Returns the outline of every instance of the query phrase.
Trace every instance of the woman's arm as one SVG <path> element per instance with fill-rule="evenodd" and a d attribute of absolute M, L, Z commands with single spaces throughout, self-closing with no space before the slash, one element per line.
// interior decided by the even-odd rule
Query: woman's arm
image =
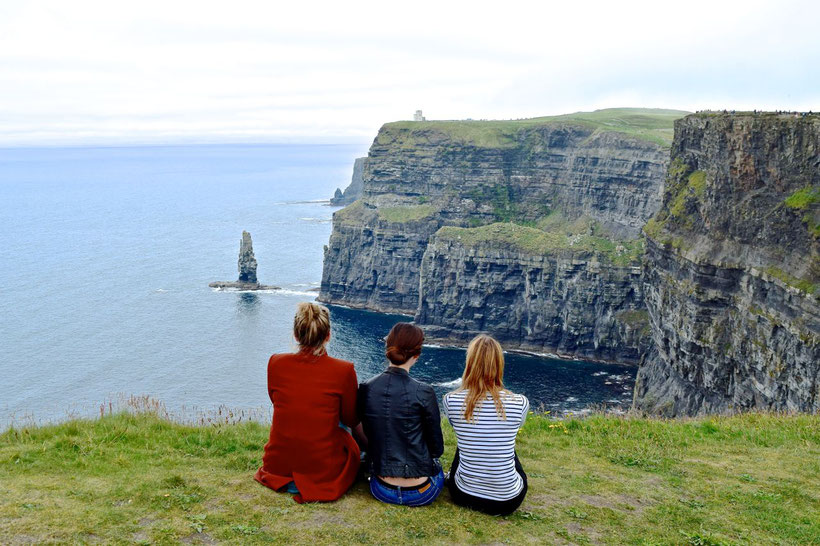
<path fill-rule="evenodd" d="M 443 454 L 444 448 L 443 436 L 441 429 L 441 418 L 435 392 L 429 385 L 424 385 L 421 397 L 423 412 L 423 427 L 424 435 L 431 457 L 435 459 L 439 458 Z"/>
<path fill-rule="evenodd" d="M 343 424 L 352 428 L 356 426 L 359 421 L 357 417 L 357 399 L 358 383 L 356 373 L 354 368 L 351 365 L 345 377 L 342 392 L 340 412 L 340 419 Z"/>

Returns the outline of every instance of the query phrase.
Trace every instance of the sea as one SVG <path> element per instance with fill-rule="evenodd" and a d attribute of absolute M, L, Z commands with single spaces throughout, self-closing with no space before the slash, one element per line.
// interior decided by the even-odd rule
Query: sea
<path fill-rule="evenodd" d="M 269 419 L 270 403 L 266 390 L 266 363 L 270 354 L 293 350 L 292 321 L 297 303 L 315 299 L 322 272 L 323 247 L 329 239 L 333 211 L 326 199 L 349 182 L 354 158 L 366 154 L 361 145 L 258 145 L 234 144 L 122 147 L 0 148 L 0 429 L 88 417 L 132 406 L 134 400 L 157 404 L 175 418 L 201 421 L 223 413 Z M 626 407 L 630 403 L 635 367 L 507 352 L 505 382 L 509 389 L 528 395 L 534 408 L 557 413 L 586 411 L 592 406 Z M 332 306 L 331 355 L 354 362 L 361 381 L 385 369 L 383 340 L 394 323 L 409 318 Z M 427 345 L 411 374 L 435 386 L 440 395 L 456 387 L 463 369 L 465 350 Z M 252 234 L 260 282 L 281 287 L 281 291 L 245 293 L 211 290 L 208 282 L 236 279 L 239 244 L 243 229 Z"/>

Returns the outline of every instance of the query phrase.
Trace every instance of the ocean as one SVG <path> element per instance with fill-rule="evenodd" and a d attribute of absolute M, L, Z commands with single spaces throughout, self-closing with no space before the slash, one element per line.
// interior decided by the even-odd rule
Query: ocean
<path fill-rule="evenodd" d="M 297 302 L 314 300 L 321 278 L 323 247 L 329 239 L 333 210 L 325 200 L 349 181 L 354 159 L 367 151 L 353 145 L 199 145 L 191 146 L 34 148 L 0 149 L 0 427 L 99 415 L 101 406 L 136 394 L 161 401 L 173 415 L 192 417 L 212 413 L 223 407 L 264 416 L 269 409 L 265 380 L 267 357 L 272 353 L 293 350 L 292 319 Z M 560 412 L 580 411 L 592 404 L 629 405 L 635 374 L 635 367 L 523 355 L 507 354 L 506 386 L 529 397 L 533 406 Z M 361 381 L 384 369 L 383 338 L 400 317 L 331 306 L 332 326 L 331 355 L 353 361 Z M 463 368 L 464 350 L 426 346 L 412 374 L 435 385 L 440 394 L 455 386 Z M 208 287 L 209 281 L 234 280 L 242 230 L 252 233 L 260 283 L 282 286 L 282 291 L 259 293 L 218 292 Z"/>

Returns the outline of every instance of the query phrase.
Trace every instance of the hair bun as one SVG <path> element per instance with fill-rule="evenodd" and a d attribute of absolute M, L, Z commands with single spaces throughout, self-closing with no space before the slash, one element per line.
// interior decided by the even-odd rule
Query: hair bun
<path fill-rule="evenodd" d="M 391 346 L 386 349 L 386 356 L 392 363 L 397 364 L 403 364 L 409 359 L 405 352 L 397 347 Z"/>

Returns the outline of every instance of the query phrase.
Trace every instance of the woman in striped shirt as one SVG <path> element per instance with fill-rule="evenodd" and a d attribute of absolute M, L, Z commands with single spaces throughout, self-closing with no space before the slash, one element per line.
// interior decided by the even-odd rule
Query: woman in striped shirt
<path fill-rule="evenodd" d="M 493 515 L 508 515 L 519 507 L 527 493 L 527 477 L 515 452 L 515 438 L 528 413 L 529 403 L 524 395 L 515 394 L 504 388 L 503 381 L 504 356 L 500 344 L 489 335 L 479 335 L 470 342 L 467 353 L 461 388 L 444 396 L 443 409 L 456 434 L 457 448 L 447 482 L 453 501 L 457 504 Z"/>

